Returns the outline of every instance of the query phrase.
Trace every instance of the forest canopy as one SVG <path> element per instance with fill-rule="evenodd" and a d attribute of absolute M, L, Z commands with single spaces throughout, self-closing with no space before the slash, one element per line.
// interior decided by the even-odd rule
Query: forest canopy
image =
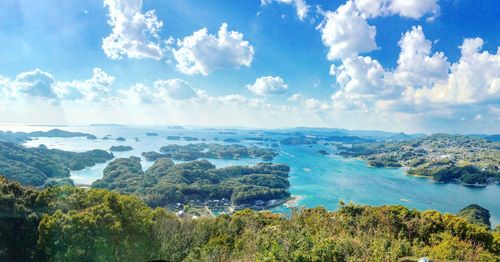
<path fill-rule="evenodd" d="M 327 261 L 396 261 L 403 257 L 414 261 L 423 256 L 438 260 L 483 261 L 498 261 L 500 254 L 500 232 L 491 230 L 484 226 L 469 223 L 463 218 L 430 210 L 424 211 L 411 210 L 401 206 L 371 207 L 343 203 L 338 211 L 329 212 L 322 208 L 296 209 L 288 220 L 276 214 L 246 210 L 213 218 L 192 219 L 188 217 L 178 217 L 162 208 L 152 209 L 136 197 L 100 189 L 85 190 L 72 187 L 52 187 L 42 190 L 33 190 L 0 178 L 0 261 L 138 261 L 153 260 L 180 261 Z"/>

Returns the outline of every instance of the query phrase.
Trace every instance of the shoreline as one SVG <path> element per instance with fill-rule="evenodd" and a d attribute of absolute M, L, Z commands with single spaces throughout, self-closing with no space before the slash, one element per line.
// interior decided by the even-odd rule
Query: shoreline
<path fill-rule="evenodd" d="M 428 176 L 416 174 L 411 174 L 407 172 L 410 168 L 410 167 L 402 165 L 401 167 L 389 167 L 385 166 L 379 167 L 373 166 L 368 164 L 368 160 L 361 157 L 352 157 L 340 155 L 337 155 L 348 159 L 354 159 L 359 160 L 365 162 L 368 167 L 375 168 L 380 168 L 397 169 L 401 169 L 404 171 L 404 175 L 409 176 L 420 178 L 424 178 L 432 180 L 432 182 L 442 184 L 446 184 L 451 183 L 456 184 L 467 187 L 478 188 L 485 188 L 492 185 L 499 185 L 500 183 L 496 183 L 476 184 L 470 184 L 464 183 L 460 181 L 450 181 L 446 182 L 440 181 L 436 181 L 432 176 Z"/>
<path fill-rule="evenodd" d="M 304 199 L 304 196 L 298 195 L 292 195 L 288 200 L 283 203 L 284 206 L 288 208 L 293 207 L 297 207 L 300 201 Z"/>

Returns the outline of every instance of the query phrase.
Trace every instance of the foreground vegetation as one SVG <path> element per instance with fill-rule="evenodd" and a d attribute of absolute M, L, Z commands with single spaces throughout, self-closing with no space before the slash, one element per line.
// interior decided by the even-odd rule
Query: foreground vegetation
<path fill-rule="evenodd" d="M 58 184 L 72 184 L 73 182 L 69 179 L 71 170 L 78 170 L 95 165 L 97 163 L 101 163 L 114 158 L 113 154 L 107 152 L 103 150 L 96 150 L 80 153 L 71 152 L 55 149 L 49 149 L 42 145 L 37 148 L 27 148 L 14 143 L 0 142 L 0 173 L 8 178 L 19 182 L 24 185 L 43 186 Z"/>
<path fill-rule="evenodd" d="M 409 174 L 433 177 L 435 181 L 443 182 L 458 181 L 465 184 L 483 186 L 489 184 L 500 182 L 500 143 L 488 141 L 482 138 L 465 136 L 438 134 L 432 136 L 399 142 L 374 143 L 368 144 L 354 145 L 351 147 L 341 147 L 342 155 L 347 156 L 360 157 L 367 160 L 369 165 L 377 167 L 408 167 Z"/>
<path fill-rule="evenodd" d="M 164 206 L 179 203 L 186 203 L 193 201 L 204 203 L 206 201 L 228 199 L 234 206 L 247 205 L 252 205 L 257 201 L 286 200 L 290 195 L 288 189 L 290 185 L 288 179 L 289 167 L 283 164 L 261 163 L 251 167 L 243 166 L 234 166 L 218 169 L 206 160 L 195 161 L 179 164 L 175 164 L 170 158 L 160 158 L 149 168 L 144 172 L 137 156 L 128 158 L 120 158 L 113 161 L 104 169 L 103 178 L 93 183 L 91 187 L 116 190 L 122 193 L 139 195 L 149 206 Z"/>
<path fill-rule="evenodd" d="M 341 206 L 338 211 L 329 212 L 322 208 L 296 210 L 289 219 L 271 213 L 246 210 L 213 218 L 200 218 L 195 220 L 187 217 L 179 217 L 161 208 L 151 209 L 138 198 L 104 190 L 85 190 L 72 187 L 52 187 L 39 191 L 23 187 L 0 178 L 0 261 L 145 261 L 150 260 L 185 261 L 395 261 L 402 257 L 415 258 L 423 256 L 443 260 L 480 261 L 498 261 L 500 257 L 500 231 L 491 231 L 486 227 L 469 223 L 459 217 L 430 210 L 422 212 L 399 206 L 368 207 L 350 204 Z"/>

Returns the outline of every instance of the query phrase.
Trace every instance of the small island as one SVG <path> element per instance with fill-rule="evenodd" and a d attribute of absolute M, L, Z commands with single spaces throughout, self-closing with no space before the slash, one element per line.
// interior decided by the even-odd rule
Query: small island
<path fill-rule="evenodd" d="M 122 152 L 134 150 L 133 149 L 131 146 L 126 146 L 120 145 L 118 146 L 111 146 L 109 150 L 113 152 Z"/>
<path fill-rule="evenodd" d="M 127 140 L 126 139 L 122 137 L 118 137 L 117 139 L 116 137 L 116 141 L 122 142 Z"/>
<path fill-rule="evenodd" d="M 160 134 L 152 132 L 148 132 L 147 134 L 146 132 L 146 136 L 157 136 Z"/>
<path fill-rule="evenodd" d="M 175 160 L 190 161 L 203 158 L 214 159 L 230 159 L 253 158 L 260 158 L 265 161 L 272 161 L 278 154 L 276 150 L 272 149 L 262 148 L 254 146 L 245 146 L 235 144 L 229 145 L 198 143 L 199 144 L 178 145 L 174 144 L 161 147 L 160 151 L 164 156 L 169 157 Z"/>
<path fill-rule="evenodd" d="M 316 139 L 307 137 L 305 136 L 293 136 L 281 140 L 280 143 L 284 145 L 308 145 L 315 144 L 317 143 Z"/>
<path fill-rule="evenodd" d="M 153 151 L 148 151 L 150 152 L 143 152 L 141 155 L 148 161 L 155 161 L 159 159 L 160 158 L 167 157 L 164 154 Z"/>

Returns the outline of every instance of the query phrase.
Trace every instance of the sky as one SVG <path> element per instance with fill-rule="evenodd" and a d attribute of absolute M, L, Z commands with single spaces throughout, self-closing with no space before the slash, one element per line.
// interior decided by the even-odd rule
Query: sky
<path fill-rule="evenodd" d="M 381 130 L 403 132 L 500 133 L 500 6 L 497 0 L 263 0 L 167 0 L 43 0 L 1 0 L 0 5 L 0 124 L 54 124 L 77 125 L 99 123 L 142 125 L 235 126 L 262 128 L 278 128 L 304 126 Z"/>

